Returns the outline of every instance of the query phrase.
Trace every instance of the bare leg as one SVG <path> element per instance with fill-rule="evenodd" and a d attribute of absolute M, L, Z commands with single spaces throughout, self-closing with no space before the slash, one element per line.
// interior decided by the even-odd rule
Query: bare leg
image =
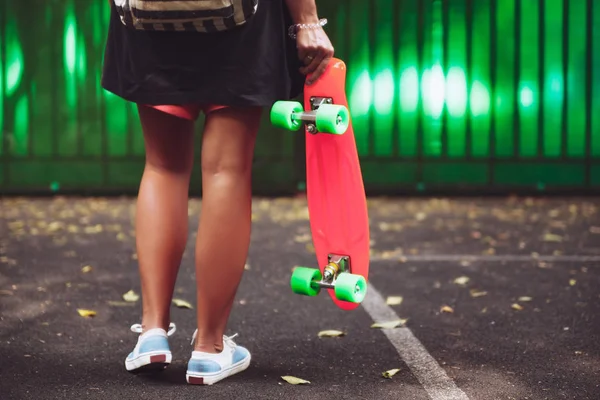
<path fill-rule="evenodd" d="M 167 330 L 170 322 L 170 306 L 177 274 L 187 239 L 188 227 L 188 203 L 189 183 L 193 162 L 193 137 L 194 123 L 148 107 L 140 106 L 139 112 L 144 133 L 146 153 L 146 162 L 137 200 L 136 229 L 136 240 L 142 289 L 143 311 L 142 325 L 145 331 L 154 328 L 162 328 Z"/>
<path fill-rule="evenodd" d="M 197 301 L 198 334 L 194 350 L 212 353 L 219 353 L 223 347 L 223 336 L 237 289 L 242 276 L 250 242 L 251 224 L 251 168 L 256 134 L 260 121 L 260 108 L 233 109 L 227 108 L 210 113 L 207 117 L 202 146 L 202 163 L 203 195 L 201 215 L 196 245 Z"/>

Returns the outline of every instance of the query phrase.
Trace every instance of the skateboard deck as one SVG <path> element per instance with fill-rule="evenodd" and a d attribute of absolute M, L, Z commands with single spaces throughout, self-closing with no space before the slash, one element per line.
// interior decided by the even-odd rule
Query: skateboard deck
<path fill-rule="evenodd" d="M 352 310 L 360 304 L 366 295 L 369 266 L 370 237 L 366 197 L 345 88 L 346 78 L 346 66 L 342 60 L 333 58 L 324 73 L 314 84 L 304 87 L 304 105 L 294 102 L 278 102 L 272 107 L 271 118 L 272 124 L 297 131 L 299 125 L 304 126 L 306 143 L 306 184 L 310 226 L 319 269 L 296 267 L 290 281 L 294 293 L 312 296 L 319 294 L 321 289 L 328 291 L 335 304 L 341 309 Z"/>

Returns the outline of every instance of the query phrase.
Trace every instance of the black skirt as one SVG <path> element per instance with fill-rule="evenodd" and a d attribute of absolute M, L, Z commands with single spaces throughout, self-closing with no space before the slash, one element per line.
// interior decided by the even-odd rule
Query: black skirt
<path fill-rule="evenodd" d="M 103 88 L 129 101 L 150 105 L 211 104 L 230 106 L 270 106 L 274 101 L 293 98 L 301 93 L 305 77 L 298 71 L 300 67 L 295 42 L 287 36 L 287 28 L 292 22 L 284 0 L 260 0 L 256 14 L 244 25 L 230 31 L 214 33 L 180 32 L 156 32 L 136 31 L 123 25 L 113 3 L 105 52 L 102 79 Z"/>

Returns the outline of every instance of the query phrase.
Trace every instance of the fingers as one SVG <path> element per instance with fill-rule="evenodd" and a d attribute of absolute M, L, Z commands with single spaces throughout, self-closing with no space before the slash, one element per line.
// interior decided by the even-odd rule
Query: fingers
<path fill-rule="evenodd" d="M 329 62 L 331 59 L 331 57 L 324 57 L 320 63 L 318 65 L 315 71 L 306 81 L 307 85 L 312 85 L 325 71 Z"/>
<path fill-rule="evenodd" d="M 299 70 L 305 75 L 307 75 L 311 74 L 316 71 L 319 66 L 325 57 L 325 56 L 322 52 L 318 52 L 316 56 L 312 56 L 310 55 L 305 58 L 309 60 L 308 65 L 307 65 Z"/>
<path fill-rule="evenodd" d="M 299 59 L 305 66 L 300 68 L 301 73 L 308 76 L 306 83 L 309 85 L 313 83 L 323 74 L 330 60 L 333 56 L 334 50 L 332 45 L 324 31 L 321 30 L 313 31 L 300 31 L 297 38 L 298 55 Z"/>

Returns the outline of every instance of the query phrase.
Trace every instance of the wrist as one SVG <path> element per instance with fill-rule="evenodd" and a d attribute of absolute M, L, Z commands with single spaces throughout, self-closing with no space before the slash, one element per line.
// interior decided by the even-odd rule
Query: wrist
<path fill-rule="evenodd" d="M 319 19 L 317 15 L 318 14 L 314 14 L 310 13 L 312 14 L 307 14 L 298 16 L 294 19 L 294 23 L 297 24 L 317 24 L 319 23 Z"/>
<path fill-rule="evenodd" d="M 321 29 L 328 22 L 326 18 L 321 18 L 323 19 L 319 19 L 314 23 L 298 23 L 290 26 L 288 32 L 289 36 L 293 39 L 297 39 L 297 35 L 300 30 L 312 30 Z"/>

